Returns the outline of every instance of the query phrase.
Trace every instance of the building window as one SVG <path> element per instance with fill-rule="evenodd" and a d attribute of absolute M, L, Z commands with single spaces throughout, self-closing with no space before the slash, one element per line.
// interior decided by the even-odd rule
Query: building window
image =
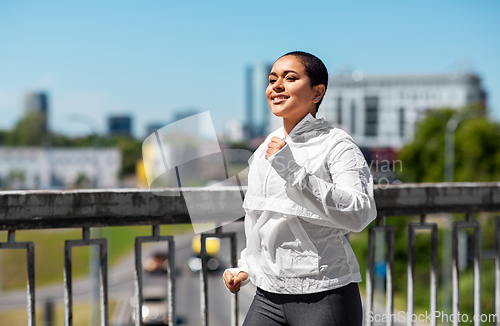
<path fill-rule="evenodd" d="M 351 114 L 350 120 L 351 118 L 351 126 L 350 130 L 352 134 L 355 134 L 356 130 L 356 106 L 355 101 L 353 98 L 351 101 L 351 106 L 350 110 Z"/>
<path fill-rule="evenodd" d="M 377 136 L 378 113 L 378 100 L 379 100 L 377 96 L 370 96 L 365 98 L 365 136 Z"/>
<path fill-rule="evenodd" d="M 405 127 L 405 112 L 404 108 L 400 108 L 399 111 L 399 134 L 402 139 L 404 137 Z"/>
<path fill-rule="evenodd" d="M 342 125 L 342 97 L 339 96 L 337 99 L 337 117 L 338 125 Z"/>

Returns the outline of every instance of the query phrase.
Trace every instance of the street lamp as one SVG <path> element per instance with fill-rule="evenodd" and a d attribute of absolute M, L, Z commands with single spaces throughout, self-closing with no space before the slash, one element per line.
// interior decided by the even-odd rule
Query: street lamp
<path fill-rule="evenodd" d="M 467 111 L 458 111 L 454 113 L 446 123 L 445 136 L 444 167 L 444 182 L 454 182 L 454 162 L 455 140 L 455 133 L 459 124 L 464 120 L 481 114 L 480 110 L 471 110 Z M 451 226 L 452 218 L 451 214 L 445 214 L 445 222 L 446 228 L 443 229 L 443 252 L 442 275 L 442 286 L 444 293 L 450 293 L 450 278 L 452 261 L 451 260 L 452 241 L 451 234 Z M 447 313 L 451 311 L 451 305 L 450 296 L 444 294 L 443 299 L 443 310 Z"/>
<path fill-rule="evenodd" d="M 445 134 L 445 138 L 444 177 L 444 182 L 454 182 L 454 164 L 455 136 L 455 132 L 460 122 L 466 119 L 473 117 L 480 116 L 483 112 L 479 110 L 470 110 L 468 111 L 459 111 L 454 113 L 451 118 L 447 121 Z"/>
<path fill-rule="evenodd" d="M 89 127 L 92 133 L 92 146 L 91 144 L 94 167 L 94 174 L 92 182 L 92 188 L 97 188 L 100 174 L 99 162 L 96 154 L 97 142 L 98 129 L 96 121 L 92 116 L 85 115 L 78 113 L 68 113 L 68 119 L 73 122 L 78 123 L 84 124 Z"/>

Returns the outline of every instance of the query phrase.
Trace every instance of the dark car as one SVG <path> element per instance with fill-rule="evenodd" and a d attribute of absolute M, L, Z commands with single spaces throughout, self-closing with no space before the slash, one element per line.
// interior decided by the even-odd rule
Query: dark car
<path fill-rule="evenodd" d="M 147 258 L 143 266 L 145 271 L 151 273 L 167 273 L 168 263 L 168 253 L 164 252 L 155 252 L 155 253 Z"/>

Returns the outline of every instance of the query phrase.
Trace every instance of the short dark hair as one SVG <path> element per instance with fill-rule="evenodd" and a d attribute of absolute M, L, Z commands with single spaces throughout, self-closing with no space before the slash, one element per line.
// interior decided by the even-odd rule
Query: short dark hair
<path fill-rule="evenodd" d="M 322 61 L 317 57 L 309 53 L 301 51 L 292 51 L 281 56 L 280 58 L 291 55 L 295 57 L 301 61 L 305 68 L 306 73 L 310 79 L 311 87 L 319 85 L 324 85 L 326 91 L 328 84 L 328 72 L 326 67 Z M 316 102 L 316 112 L 317 112 L 322 101 L 324 96 L 323 96 L 317 104 Z"/>

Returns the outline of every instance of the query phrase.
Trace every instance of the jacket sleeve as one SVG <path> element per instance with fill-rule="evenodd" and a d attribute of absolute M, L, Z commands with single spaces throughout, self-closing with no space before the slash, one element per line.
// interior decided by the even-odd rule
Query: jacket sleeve
<path fill-rule="evenodd" d="M 305 168 L 297 164 L 290 148 L 287 144 L 268 159 L 275 170 L 285 181 L 286 192 L 290 199 L 314 213 L 321 221 L 316 221 L 330 226 L 358 232 L 364 229 L 376 216 L 376 209 L 373 194 L 373 178 L 361 152 L 355 143 L 346 140 L 339 143 L 328 153 L 326 164 L 333 182 L 329 182 L 307 172 Z"/>

